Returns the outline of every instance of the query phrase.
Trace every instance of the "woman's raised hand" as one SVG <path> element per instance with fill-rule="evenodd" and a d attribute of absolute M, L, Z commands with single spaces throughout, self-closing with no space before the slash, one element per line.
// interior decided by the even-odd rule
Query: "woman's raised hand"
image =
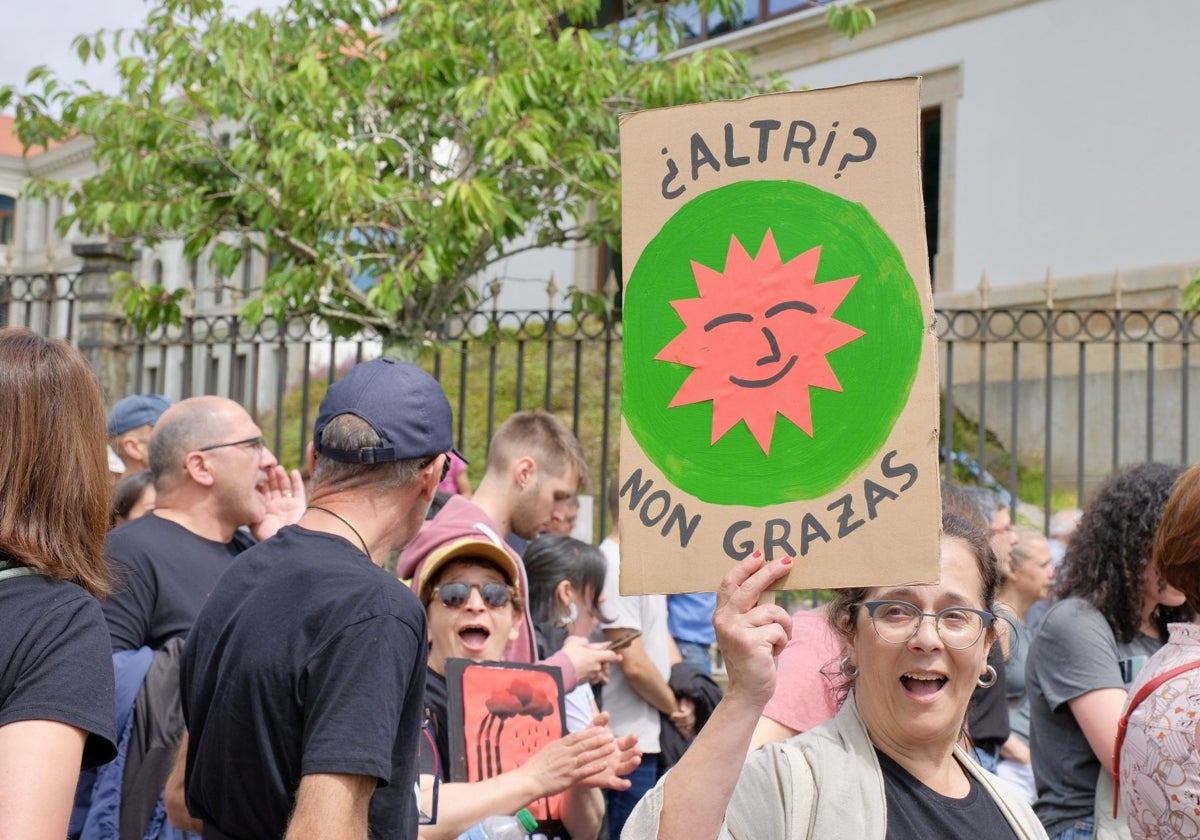
<path fill-rule="evenodd" d="M 791 617 L 768 596 L 764 597 L 774 583 L 788 574 L 792 568 L 792 558 L 784 558 L 776 562 L 766 562 L 759 551 L 729 570 L 720 584 L 713 622 L 728 674 L 727 700 L 739 702 L 761 711 L 774 692 L 776 670 L 775 659 L 789 640 L 791 628 Z"/>

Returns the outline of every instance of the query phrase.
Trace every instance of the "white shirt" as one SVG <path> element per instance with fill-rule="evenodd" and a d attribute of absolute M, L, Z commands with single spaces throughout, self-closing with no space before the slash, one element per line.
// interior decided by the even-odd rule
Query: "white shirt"
<path fill-rule="evenodd" d="M 603 611 L 616 619 L 604 629 L 641 630 L 641 640 L 648 656 L 666 682 L 670 677 L 669 634 L 667 624 L 667 599 L 665 595 L 621 595 L 619 590 L 620 564 L 619 546 L 611 538 L 607 538 L 598 546 L 608 562 L 604 591 Z M 638 746 L 647 754 L 660 752 L 660 713 L 656 708 L 642 699 L 625 679 L 620 667 L 612 668 L 608 683 L 604 686 L 602 695 L 603 709 L 611 714 L 610 726 L 619 737 L 634 731 L 638 737 Z"/>

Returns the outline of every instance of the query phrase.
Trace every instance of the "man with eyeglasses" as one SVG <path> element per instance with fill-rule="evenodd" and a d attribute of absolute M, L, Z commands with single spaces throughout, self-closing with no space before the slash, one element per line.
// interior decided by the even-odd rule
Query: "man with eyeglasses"
<path fill-rule="evenodd" d="M 452 447 L 450 405 L 436 380 L 414 365 L 385 358 L 358 364 L 330 388 L 320 407 L 307 457 L 313 481 L 312 497 L 299 522 L 244 552 L 222 578 L 201 610 L 184 650 L 180 681 L 189 733 L 186 756 L 186 807 L 202 823 L 205 840 L 258 837 L 415 838 L 419 807 L 414 795 L 428 643 L 424 610 L 413 592 L 382 567 L 391 553 L 403 547 L 420 528 Z"/>
<path fill-rule="evenodd" d="M 125 765 L 105 771 L 120 781 L 114 785 L 101 780 L 94 788 L 93 814 L 102 814 L 106 803 L 119 796 L 121 836 L 141 836 L 152 819 L 183 730 L 178 685 L 179 653 L 200 609 L 220 578 L 247 547 L 272 535 L 282 525 L 297 521 L 305 506 L 303 485 L 298 471 L 288 474 L 264 445 L 261 429 L 238 403 L 218 396 L 204 396 L 183 400 L 159 414 L 149 438 L 149 465 L 157 494 L 154 510 L 111 531 L 104 550 L 114 574 L 113 593 L 101 603 L 110 633 L 120 697 L 128 697 L 119 714 L 133 717 L 133 728 L 120 755 Z"/>
<path fill-rule="evenodd" d="M 289 475 L 264 445 L 261 429 L 237 402 L 216 396 L 200 396 L 181 401 L 161 414 L 150 437 L 149 461 L 157 495 L 153 512 L 115 528 L 106 541 L 105 554 L 112 565 L 117 585 L 103 604 L 114 651 L 133 650 L 145 646 L 157 651 L 171 639 L 185 636 L 217 580 L 244 549 L 298 519 L 304 508 L 304 487 L 298 470 Z"/>

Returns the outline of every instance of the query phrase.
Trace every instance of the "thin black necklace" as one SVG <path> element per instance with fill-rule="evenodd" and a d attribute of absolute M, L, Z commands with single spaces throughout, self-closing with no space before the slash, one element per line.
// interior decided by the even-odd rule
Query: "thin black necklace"
<path fill-rule="evenodd" d="M 370 558 L 371 554 L 364 539 L 361 535 L 347 519 L 339 514 L 327 508 L 315 505 L 308 505 L 307 510 L 316 510 L 330 515 L 339 520 L 349 528 L 358 539 L 363 548 L 365 554 Z"/>

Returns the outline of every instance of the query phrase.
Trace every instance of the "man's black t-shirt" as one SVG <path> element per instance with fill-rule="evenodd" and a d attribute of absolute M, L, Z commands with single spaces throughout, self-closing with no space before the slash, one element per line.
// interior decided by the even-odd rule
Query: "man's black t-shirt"
<path fill-rule="evenodd" d="M 188 725 L 187 804 L 190 812 L 206 824 L 205 837 L 257 838 L 283 836 L 303 774 L 372 775 L 380 781 L 370 807 L 371 838 L 414 838 L 417 832 L 416 771 L 427 658 L 425 611 L 412 591 L 343 538 L 290 525 L 268 540 L 246 551 L 222 578 L 198 616 L 186 643 L 181 669 L 184 710 Z"/>
<path fill-rule="evenodd" d="M 115 741 L 114 680 L 111 653 L 103 617 L 95 599 L 77 585 L 38 574 L 9 577 L 0 584 L 0 726 L 23 720 L 51 720 L 71 725 L 88 733 L 83 758 L 84 769 L 109 761 L 116 755 Z"/>
<path fill-rule="evenodd" d="M 978 687 L 973 693 L 968 712 L 968 733 L 974 745 L 992 753 L 1007 740 L 1011 732 L 1007 701 L 1007 684 L 1003 653 L 999 643 L 995 643 L 989 652 L 988 663 L 996 670 L 997 680 L 989 687 Z"/>
<path fill-rule="evenodd" d="M 955 799 L 939 794 L 918 780 L 891 758 L 877 748 L 876 752 L 883 773 L 887 812 L 886 840 L 928 840 L 932 838 L 971 838 L 975 840 L 1014 840 L 1017 836 L 997 804 L 982 786 L 969 773 L 970 791 L 963 799 Z"/>
<path fill-rule="evenodd" d="M 220 543 L 203 538 L 174 522 L 160 518 L 152 512 L 115 528 L 107 537 L 104 552 L 111 564 L 115 580 L 113 593 L 101 603 L 110 633 L 113 651 L 136 649 L 143 646 L 159 649 L 171 638 L 186 636 L 203 604 L 235 557 L 254 543 L 254 538 L 239 529 L 229 543 Z"/>

